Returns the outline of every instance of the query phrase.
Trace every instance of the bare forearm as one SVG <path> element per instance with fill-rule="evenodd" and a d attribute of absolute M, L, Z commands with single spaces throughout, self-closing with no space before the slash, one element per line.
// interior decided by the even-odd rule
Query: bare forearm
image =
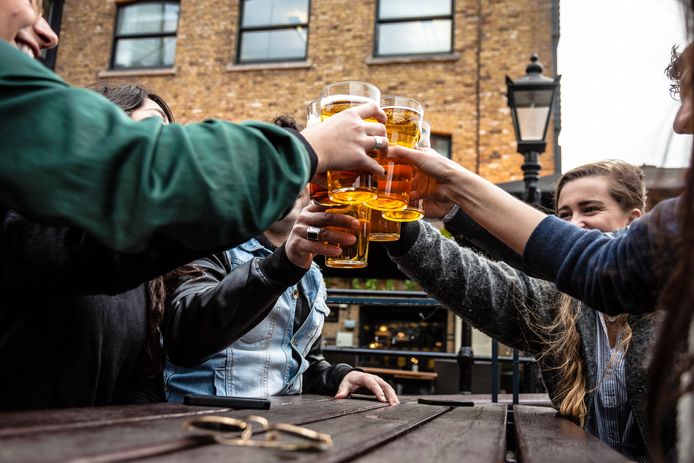
<path fill-rule="evenodd" d="M 520 201 L 485 179 L 464 169 L 460 169 L 455 174 L 456 180 L 447 186 L 450 190 L 449 198 L 456 203 L 475 221 L 495 236 L 517 252 L 522 255 L 529 237 L 538 225 L 547 215 Z"/>

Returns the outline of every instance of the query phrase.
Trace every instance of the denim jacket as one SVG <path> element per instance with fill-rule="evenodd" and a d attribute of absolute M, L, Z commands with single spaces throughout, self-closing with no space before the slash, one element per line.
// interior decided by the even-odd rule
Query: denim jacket
<path fill-rule="evenodd" d="M 259 323 L 238 339 L 197 366 L 177 366 L 167 360 L 165 375 L 168 401 L 180 402 L 184 394 L 255 397 L 297 394 L 302 391 L 303 376 L 314 363 L 322 363 L 320 370 L 337 368 L 333 373 L 338 376 L 331 382 L 338 384 L 351 367 L 342 364 L 331 366 L 320 355 L 308 355 L 317 347 L 325 317 L 329 312 L 326 302 L 326 289 L 319 269 L 314 263 L 297 284 L 289 286 L 279 297 L 270 311 Z M 230 273 L 253 260 L 266 258 L 273 253 L 254 238 L 224 253 L 225 265 Z M 307 318 L 294 334 L 294 319 L 299 291 L 299 285 L 311 308 Z M 187 281 L 177 289 L 175 294 L 186 294 Z M 218 285 L 223 286 L 227 278 L 223 278 Z M 243 310 L 254 310 L 251 306 Z"/>

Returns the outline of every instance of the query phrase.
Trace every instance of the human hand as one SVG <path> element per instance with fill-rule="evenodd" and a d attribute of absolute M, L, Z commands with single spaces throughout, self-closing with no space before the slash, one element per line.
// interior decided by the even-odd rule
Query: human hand
<path fill-rule="evenodd" d="M 343 399 L 348 397 L 351 393 L 356 391 L 361 388 L 367 388 L 374 394 L 379 401 L 383 402 L 387 402 L 391 405 L 398 405 L 399 401 L 395 392 L 391 386 L 384 380 L 378 376 L 354 370 L 344 376 L 339 386 L 337 394 L 335 396 L 336 399 Z"/>
<path fill-rule="evenodd" d="M 385 114 L 375 103 L 366 103 L 343 111 L 327 119 L 323 122 L 306 128 L 301 133 L 312 146 L 318 157 L 318 166 L 316 172 L 318 174 L 331 170 L 352 170 L 380 175 L 384 175 L 384 170 L 370 154 L 373 150 L 375 145 L 375 136 L 386 137 L 386 130 L 383 124 L 386 120 Z M 368 122 L 364 118 L 374 118 L 382 123 Z"/>
<path fill-rule="evenodd" d="M 299 267 L 309 269 L 315 255 L 337 256 L 341 255 L 341 250 L 336 244 L 350 245 L 355 243 L 356 238 L 353 234 L 339 231 L 333 227 L 348 229 L 357 229 L 361 226 L 359 220 L 346 215 L 325 212 L 322 206 L 311 204 L 303 209 L 298 217 L 286 242 L 285 251 L 290 261 Z M 317 240 L 308 240 L 308 227 L 314 227 L 319 229 Z"/>
<path fill-rule="evenodd" d="M 454 194 L 462 176 L 467 175 L 468 171 L 458 164 L 433 150 L 429 148 L 423 148 L 415 150 L 396 145 L 390 146 L 387 158 L 410 164 L 417 168 L 413 186 L 416 191 L 411 195 L 414 200 L 424 198 L 424 207 L 428 217 L 435 217 L 439 218 L 449 212 L 454 200 Z"/>

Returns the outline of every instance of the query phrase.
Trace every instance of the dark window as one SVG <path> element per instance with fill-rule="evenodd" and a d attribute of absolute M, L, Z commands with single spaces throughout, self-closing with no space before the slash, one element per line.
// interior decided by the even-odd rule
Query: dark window
<path fill-rule="evenodd" d="M 114 38 L 111 67 L 113 69 L 164 68 L 172 67 L 174 62 L 176 43 L 176 37 L 179 15 L 179 1 L 168 1 L 143 1 L 125 4 L 118 7 Z"/>
<path fill-rule="evenodd" d="M 307 53 L 308 27 L 310 5 L 309 0 L 242 0 L 241 5 L 241 14 L 237 55 L 237 63 L 277 62 L 282 61 L 297 61 L 306 59 Z"/>
<path fill-rule="evenodd" d="M 420 0 L 378 0 L 377 13 L 376 35 L 374 56 L 393 56 L 447 53 L 452 52 L 453 10 L 453 0 L 428 0 L 424 3 Z"/>
<path fill-rule="evenodd" d="M 62 16 L 63 0 L 43 0 L 43 13 L 44 17 L 55 33 L 58 35 L 60 34 L 61 22 Z M 57 56 L 57 47 L 47 50 L 42 50 L 41 54 L 42 58 L 41 59 L 46 66 L 51 69 L 55 69 L 55 65 Z"/>
<path fill-rule="evenodd" d="M 450 159 L 452 151 L 452 140 L 450 135 L 431 134 L 430 141 L 432 149 L 445 156 Z"/>

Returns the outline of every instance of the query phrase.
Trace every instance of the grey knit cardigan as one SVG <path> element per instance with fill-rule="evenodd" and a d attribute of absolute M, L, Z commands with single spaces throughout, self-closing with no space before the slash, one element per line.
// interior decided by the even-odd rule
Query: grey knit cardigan
<path fill-rule="evenodd" d="M 536 325 L 551 325 L 559 308 L 560 293 L 552 283 L 531 277 L 502 262 L 494 261 L 445 237 L 428 223 L 420 221 L 407 224 L 403 229 L 402 244 L 387 247 L 390 255 L 401 271 L 418 283 L 433 297 L 473 326 L 501 343 L 523 351 L 537 358 L 545 386 L 554 405 L 558 406 L 558 377 L 555 359 L 550 355 L 538 358 L 544 351 L 542 340 L 537 333 Z M 648 316 L 628 316 L 633 334 L 625 358 L 625 370 L 628 401 L 642 437 L 646 440 L 647 416 L 647 359 L 655 336 L 654 317 Z M 574 299 L 573 307 L 577 317 L 576 322 L 581 341 L 580 351 L 586 382 L 585 403 L 590 415 L 593 393 L 599 380 L 596 365 L 596 312 Z"/>

